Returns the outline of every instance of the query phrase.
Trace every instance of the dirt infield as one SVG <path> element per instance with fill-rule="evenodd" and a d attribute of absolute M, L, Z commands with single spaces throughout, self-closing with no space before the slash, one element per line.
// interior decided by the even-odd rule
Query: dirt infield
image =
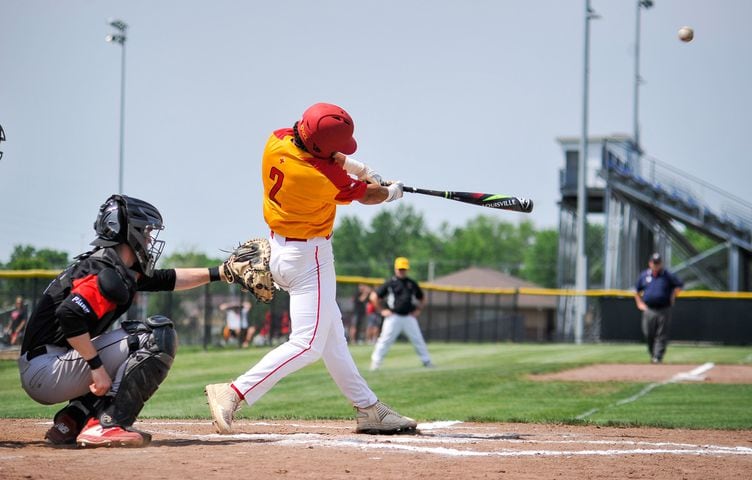
<path fill-rule="evenodd" d="M 752 432 L 525 424 L 482 424 L 451 421 L 421 423 L 417 435 L 375 436 L 354 434 L 354 421 L 237 421 L 234 435 L 217 436 L 208 420 L 148 420 L 136 422 L 136 427 L 154 434 L 151 446 L 139 449 L 97 449 L 55 448 L 42 441 L 49 420 L 0 420 L 0 479 L 38 479 L 81 480 L 97 478 L 214 479 L 238 478 L 337 479 L 453 478 L 566 479 L 748 479 L 752 470 Z M 597 365 L 534 378 L 538 380 L 667 382 L 672 381 L 699 381 L 741 383 L 752 383 L 752 367 L 702 365 Z"/>
<path fill-rule="evenodd" d="M 752 366 L 746 365 L 716 365 L 708 363 L 703 365 L 663 364 L 599 364 L 558 372 L 552 374 L 532 375 L 530 379 L 542 381 L 604 381 L 645 382 L 695 382 L 718 383 L 747 384 L 752 383 Z"/>
<path fill-rule="evenodd" d="M 418 435 L 374 436 L 353 434 L 354 422 L 317 421 L 297 422 L 237 422 L 235 435 L 215 435 L 209 421 L 142 421 L 135 425 L 154 434 L 150 447 L 138 449 L 72 449 L 52 448 L 41 440 L 50 422 L 26 419 L 21 420 L 0 420 L 0 479 L 51 479 L 138 478 L 173 479 L 280 478 L 340 479 L 368 478 L 381 479 L 404 478 L 508 478 L 512 479 L 567 478 L 590 479 L 615 478 L 716 479 L 748 478 L 752 468 L 752 435 L 748 432 L 578 427 L 556 425 L 507 424 L 481 424 L 450 422 L 420 423 Z"/>

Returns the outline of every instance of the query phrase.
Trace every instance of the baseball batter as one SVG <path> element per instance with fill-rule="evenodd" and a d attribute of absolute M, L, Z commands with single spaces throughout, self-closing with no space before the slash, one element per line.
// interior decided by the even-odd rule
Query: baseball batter
<path fill-rule="evenodd" d="M 35 308 L 27 326 L 18 363 L 22 387 L 31 398 L 44 405 L 70 402 L 55 415 L 52 426 L 44 437 L 53 444 L 76 444 L 83 447 L 112 446 L 138 447 L 147 445 L 152 437 L 148 433 L 134 430 L 132 426 L 144 405 L 166 377 L 177 350 L 177 337 L 170 319 L 159 315 L 142 320 L 124 320 L 119 328 L 110 328 L 131 306 L 137 291 L 185 290 L 223 278 L 219 268 L 154 269 L 165 243 L 157 238 L 163 227 L 162 216 L 154 206 L 144 201 L 123 195 L 113 195 L 101 206 L 94 225 L 97 237 L 92 243 L 94 249 L 81 255 L 48 285 Z"/>
<path fill-rule="evenodd" d="M 381 186 L 381 176 L 365 165 L 347 157 L 356 150 L 353 121 L 348 113 L 337 105 L 318 103 L 307 109 L 293 127 L 276 130 L 268 140 L 263 154 L 261 172 L 264 186 L 263 213 L 270 230 L 271 255 L 270 268 L 276 284 L 290 294 L 291 334 L 288 341 L 271 351 L 254 366 L 231 383 L 207 385 L 206 391 L 215 427 L 219 433 L 230 433 L 234 413 L 243 402 L 252 405 L 285 376 L 321 358 L 341 392 L 352 402 L 357 412 L 357 433 L 390 433 L 416 430 L 416 421 L 399 414 L 380 401 L 361 376 L 348 349 L 340 310 L 336 301 L 336 278 L 331 238 L 337 206 L 357 201 L 364 204 L 376 204 L 402 198 L 402 183 L 394 182 L 387 187 Z"/>

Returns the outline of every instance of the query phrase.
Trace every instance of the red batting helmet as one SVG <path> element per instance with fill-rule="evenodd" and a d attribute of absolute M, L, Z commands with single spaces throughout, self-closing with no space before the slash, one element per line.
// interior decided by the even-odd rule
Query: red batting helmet
<path fill-rule="evenodd" d="M 324 158 L 330 158 L 336 151 L 348 155 L 354 153 L 357 148 L 357 143 L 353 137 L 354 123 L 349 114 L 339 106 L 326 103 L 317 103 L 308 108 L 303 114 L 301 119 L 297 124 L 298 133 L 303 144 L 310 153 L 317 157 Z"/>

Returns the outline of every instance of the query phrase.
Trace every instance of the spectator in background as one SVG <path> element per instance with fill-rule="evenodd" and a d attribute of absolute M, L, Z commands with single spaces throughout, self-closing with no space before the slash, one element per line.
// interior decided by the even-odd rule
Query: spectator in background
<path fill-rule="evenodd" d="M 370 300 L 370 294 L 372 289 L 369 285 L 360 283 L 353 299 L 353 310 L 349 333 L 349 338 L 351 343 L 363 343 L 363 338 L 362 336 L 365 332 L 367 314 L 366 313 L 366 307 Z"/>
<path fill-rule="evenodd" d="M 28 316 L 28 310 L 26 305 L 22 296 L 16 297 L 14 307 L 10 314 L 10 320 L 3 333 L 3 337 L 8 345 L 11 346 L 20 345 L 22 342 L 25 328 Z"/>
<path fill-rule="evenodd" d="M 367 329 L 366 332 L 366 342 L 371 345 L 375 344 L 379 335 L 381 328 L 382 318 L 374 302 L 369 300 L 366 306 Z"/>
<path fill-rule="evenodd" d="M 642 332 L 645 337 L 651 358 L 651 363 L 661 363 L 665 354 L 669 337 L 669 331 L 671 320 L 671 309 L 675 302 L 676 297 L 683 286 L 683 282 L 672 273 L 664 269 L 660 253 L 653 253 L 648 263 L 649 268 L 641 273 L 637 281 L 635 299 L 637 307 L 642 313 Z"/>
<path fill-rule="evenodd" d="M 371 300 L 376 304 L 383 303 L 381 314 L 384 318 L 382 329 L 372 354 L 370 370 L 374 371 L 379 369 L 384 358 L 393 344 L 402 332 L 410 340 L 425 367 L 433 367 L 430 356 L 416 317 L 420 314 L 424 303 L 424 296 L 423 292 L 417 283 L 406 275 L 409 268 L 409 260 L 404 257 L 395 258 L 394 269 L 395 275 L 371 293 Z"/>
<path fill-rule="evenodd" d="M 248 323 L 248 314 L 252 307 L 251 302 L 247 301 L 241 302 L 229 302 L 220 304 L 219 309 L 225 313 L 225 326 L 223 330 L 223 339 L 226 345 L 230 338 L 236 338 L 239 346 L 246 347 L 248 346 L 255 330 L 250 329 Z"/>
<path fill-rule="evenodd" d="M 290 334 L 290 321 L 289 312 L 286 310 L 279 314 L 273 314 L 270 309 L 265 313 L 263 322 L 260 329 L 253 342 L 254 346 L 264 346 L 271 345 L 276 346 L 287 341 Z M 252 325 L 253 332 L 255 333 L 256 327 Z"/>

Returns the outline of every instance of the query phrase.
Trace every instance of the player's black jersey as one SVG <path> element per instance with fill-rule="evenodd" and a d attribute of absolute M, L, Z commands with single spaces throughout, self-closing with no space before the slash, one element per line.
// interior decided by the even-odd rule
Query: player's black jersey
<path fill-rule="evenodd" d="M 134 300 L 137 291 L 159 291 L 174 290 L 176 275 L 173 269 L 155 270 L 152 276 L 137 278 L 136 272 L 127 268 L 113 248 L 102 248 L 82 255 L 51 282 L 34 309 L 27 325 L 21 352 L 22 354 L 39 346 L 50 344 L 69 347 L 66 338 L 88 333 L 93 338 L 105 332 L 123 314 L 129 309 Z"/>
<path fill-rule="evenodd" d="M 407 315 L 413 312 L 417 307 L 418 301 L 423 299 L 423 292 L 419 285 L 413 280 L 407 277 L 401 278 L 394 276 L 375 290 L 379 298 L 385 301 L 388 308 L 393 312 L 400 315 Z"/>

